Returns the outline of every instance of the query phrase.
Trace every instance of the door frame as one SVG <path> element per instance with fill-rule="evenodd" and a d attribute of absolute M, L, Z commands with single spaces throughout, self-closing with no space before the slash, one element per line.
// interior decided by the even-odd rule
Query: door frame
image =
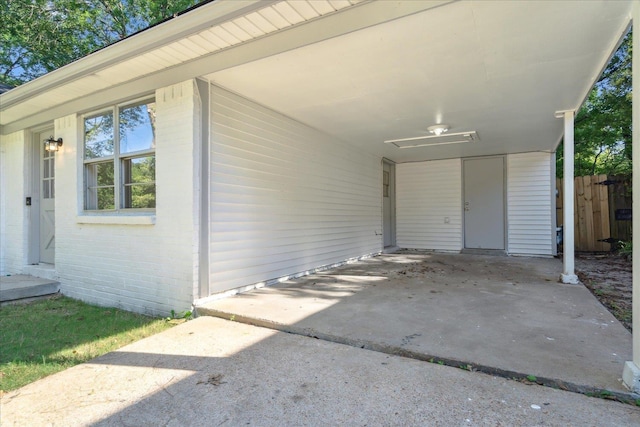
<path fill-rule="evenodd" d="M 382 177 L 384 177 L 384 168 L 386 164 L 390 167 L 389 190 L 389 197 L 391 205 L 391 234 L 391 244 L 385 247 L 385 240 L 384 236 L 385 232 L 384 207 L 384 191 L 382 187 L 380 194 L 382 195 L 381 203 L 382 213 L 382 248 L 389 247 L 394 247 L 397 245 L 396 232 L 397 228 L 396 219 L 396 163 L 386 158 L 382 158 L 381 167 Z M 382 186 L 384 178 L 380 181 Z"/>
<path fill-rule="evenodd" d="M 40 264 L 40 209 L 42 193 L 41 175 L 42 147 L 43 142 L 39 140 L 39 133 L 50 131 L 52 136 L 55 130 L 53 123 L 49 124 L 30 129 L 29 134 L 26 139 L 28 142 L 25 148 L 25 154 L 30 171 L 27 172 L 25 177 L 28 181 L 25 186 L 28 191 L 27 197 L 31 197 L 31 206 L 28 207 L 28 233 L 27 264 L 32 265 Z M 25 205 L 27 200 L 22 200 Z"/>
<path fill-rule="evenodd" d="M 466 247 L 466 234 L 465 195 L 466 182 L 464 162 L 467 160 L 478 160 L 496 158 L 503 158 L 503 241 L 504 249 L 482 249 L 482 251 L 489 251 L 503 253 L 507 253 L 508 243 L 508 233 L 507 188 L 507 155 L 492 155 L 488 156 L 465 157 L 461 159 L 462 164 L 461 165 L 462 183 L 461 196 L 462 236 L 462 250 L 479 250 Z"/>

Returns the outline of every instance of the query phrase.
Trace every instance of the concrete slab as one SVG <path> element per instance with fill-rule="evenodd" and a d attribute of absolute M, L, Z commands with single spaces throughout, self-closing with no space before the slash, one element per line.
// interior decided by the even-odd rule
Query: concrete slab
<path fill-rule="evenodd" d="M 553 389 L 390 355 L 209 317 L 201 317 L 107 355 L 36 382 L 3 396 L 1 400 L 2 426 L 72 425 L 77 426 L 188 426 L 249 425 L 272 426 L 301 425 L 424 425 L 469 426 L 473 425 L 564 426 L 604 425 L 632 427 L 640 424 L 640 408 Z"/>
<path fill-rule="evenodd" d="M 631 360 L 631 335 L 583 285 L 566 285 L 557 282 L 563 265 L 556 259 L 502 257 L 476 255 L 430 254 L 405 251 L 400 253 L 387 254 L 332 270 L 213 302 L 197 309 L 199 314 L 211 314 L 295 333 L 426 360 L 433 358 L 456 366 L 463 365 L 508 376 L 534 376 L 546 384 L 583 392 L 602 389 L 626 393 L 621 378 L 625 361 Z"/>
<path fill-rule="evenodd" d="M 27 299 L 54 294 L 58 292 L 60 287 L 60 283 L 54 280 L 40 278 L 27 275 L 13 275 L 9 276 L 0 276 L 0 303 L 18 300 Z"/>

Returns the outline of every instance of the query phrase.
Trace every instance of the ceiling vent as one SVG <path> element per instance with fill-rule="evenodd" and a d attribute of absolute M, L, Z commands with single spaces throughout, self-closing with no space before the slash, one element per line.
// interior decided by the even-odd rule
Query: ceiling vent
<path fill-rule="evenodd" d="M 466 143 L 470 143 L 480 141 L 476 131 L 470 131 L 468 132 L 450 133 L 446 134 L 422 136 L 409 138 L 386 140 L 384 143 L 395 145 L 396 147 L 401 149 L 442 145 Z"/>

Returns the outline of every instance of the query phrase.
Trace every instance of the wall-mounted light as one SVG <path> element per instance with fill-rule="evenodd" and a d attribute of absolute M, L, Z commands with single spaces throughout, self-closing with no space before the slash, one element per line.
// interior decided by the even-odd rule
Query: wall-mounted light
<path fill-rule="evenodd" d="M 50 136 L 48 139 L 44 140 L 44 146 L 45 150 L 51 152 L 55 152 L 59 151 L 59 148 L 63 145 L 63 141 L 61 137 L 56 140 L 52 137 L 54 136 Z"/>

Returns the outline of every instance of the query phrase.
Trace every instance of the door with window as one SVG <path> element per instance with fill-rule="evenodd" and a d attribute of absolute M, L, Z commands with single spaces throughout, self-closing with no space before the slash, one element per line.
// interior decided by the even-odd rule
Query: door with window
<path fill-rule="evenodd" d="M 44 149 L 43 141 L 53 134 L 53 129 L 38 133 L 38 138 L 40 149 L 40 192 L 41 196 L 40 201 L 40 240 L 40 253 L 39 262 L 53 264 L 55 261 L 55 152 L 51 152 Z"/>
<path fill-rule="evenodd" d="M 383 243 L 384 247 L 395 246 L 396 242 L 395 241 L 395 164 L 383 160 Z"/>

